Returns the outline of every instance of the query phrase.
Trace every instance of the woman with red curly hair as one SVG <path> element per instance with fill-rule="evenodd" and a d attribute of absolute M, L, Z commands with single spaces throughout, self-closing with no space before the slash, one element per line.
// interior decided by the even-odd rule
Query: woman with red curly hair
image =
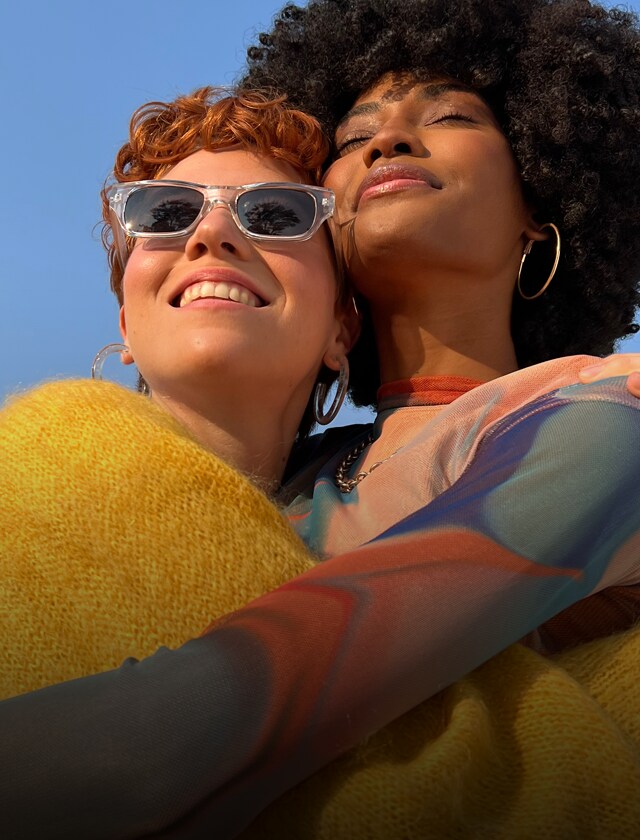
<path fill-rule="evenodd" d="M 217 613 L 230 611 L 311 566 L 309 555 L 269 498 L 279 487 L 293 442 L 304 437 L 313 421 L 325 422 L 338 407 L 324 408 L 327 387 L 345 362 L 358 324 L 345 284 L 338 282 L 334 255 L 326 225 L 334 208 L 331 191 L 315 186 L 328 143 L 314 120 L 258 93 L 229 97 L 206 87 L 168 104 L 150 103 L 133 116 L 129 142 L 118 152 L 112 182 L 101 193 L 112 285 L 119 302 L 123 344 L 110 345 L 96 357 L 96 373 L 112 351 L 138 367 L 143 396 L 108 382 L 68 381 L 48 384 L 14 400 L 0 414 L 3 502 L 0 508 L 0 613 L 4 643 L 0 656 L 0 698 L 119 665 L 125 657 L 152 654 L 160 644 L 176 646 L 202 630 Z M 44 621 L 55 630 L 43 635 L 36 628 Z"/>
<path fill-rule="evenodd" d="M 104 227 L 103 236 L 111 268 L 111 287 L 121 305 L 121 331 L 126 342 L 127 327 L 125 270 L 132 275 L 140 251 L 132 247 L 137 243 L 145 253 L 177 242 L 179 247 L 213 209 L 228 208 L 232 214 L 212 214 L 211 219 L 233 219 L 239 232 L 258 250 L 266 264 L 274 260 L 279 270 L 280 253 L 304 258 L 310 266 L 298 272 L 328 274 L 327 260 L 335 274 L 337 266 L 324 223 L 333 213 L 333 195 L 316 187 L 328 149 L 327 141 L 314 118 L 285 107 L 283 100 L 273 100 L 257 91 L 225 97 L 211 88 L 204 88 L 169 104 L 151 103 L 139 109 L 132 119 L 129 141 L 118 152 L 112 174 L 116 183 L 102 190 Z M 286 175 L 292 183 L 285 189 L 219 193 L 203 190 L 183 198 L 164 189 L 133 183 L 151 180 L 195 180 L 181 176 L 190 161 L 214 161 L 207 153 L 221 152 L 219 183 L 229 184 L 240 177 L 247 163 L 246 182 L 282 180 Z M 274 332 L 265 347 L 280 353 L 287 362 L 263 359 L 270 372 L 270 388 L 277 392 L 277 373 L 287 380 L 286 390 L 293 390 L 287 366 L 293 364 L 292 354 Z M 338 268 L 334 306 L 341 319 L 353 325 L 357 320 L 346 285 Z M 326 389 L 337 376 L 340 367 L 335 354 L 319 365 L 313 376 L 306 375 L 309 393 L 318 380 Z M 171 219 L 154 220 L 154 230 L 132 230 L 133 222 L 129 217 L 135 204 L 137 213 L 142 205 L 146 213 L 172 212 Z M 304 437 L 316 420 L 308 393 L 301 419 L 295 415 L 294 436 Z M 296 326 L 312 351 L 313 345 L 302 310 Z M 168 228 L 184 226 L 175 216 L 197 212 L 187 229 L 172 233 Z M 264 160 L 264 178 L 250 177 L 256 156 Z M 260 321 L 271 309 L 253 295 L 250 302 L 259 310 Z M 152 399 L 161 400 L 158 386 L 150 388 Z M 326 315 L 324 301 L 316 301 L 318 314 Z M 280 457 L 278 483 L 286 457 Z M 288 452 L 291 443 L 287 432 L 284 452 Z M 234 253 L 234 246 L 226 244 L 222 251 Z M 133 355 L 125 354 L 124 363 L 134 362 Z M 227 172 L 226 165 L 234 163 L 235 170 Z M 175 299 L 174 309 L 186 302 Z M 188 303 L 196 303 L 191 290 Z M 221 372 L 216 374 L 216 384 L 220 385 Z M 254 365 L 246 375 L 257 373 Z M 181 389 L 185 380 L 178 375 Z M 154 209 L 144 202 L 160 205 Z M 299 212 L 301 219 L 289 218 Z M 350 348 L 353 337 L 346 336 Z M 314 246 L 318 257 L 312 260 Z M 296 186 L 300 180 L 308 187 Z"/>

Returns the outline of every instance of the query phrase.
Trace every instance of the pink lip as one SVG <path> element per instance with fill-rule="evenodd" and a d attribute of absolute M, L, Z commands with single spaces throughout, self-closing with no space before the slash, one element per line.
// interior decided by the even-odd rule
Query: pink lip
<path fill-rule="evenodd" d="M 443 184 L 429 171 L 419 166 L 408 164 L 385 164 L 374 169 L 363 179 L 357 191 L 355 201 L 357 207 L 363 198 L 394 191 L 404 190 L 414 187 L 426 187 L 441 190 Z"/>
<path fill-rule="evenodd" d="M 214 282 L 226 282 L 243 287 L 260 299 L 262 305 L 266 305 L 270 302 L 266 298 L 263 291 L 259 290 L 253 282 L 243 274 L 232 269 L 220 266 L 211 266 L 206 268 L 202 268 L 188 274 L 175 289 L 171 291 L 169 301 L 172 305 L 178 300 L 185 290 L 190 286 L 205 281 Z"/>

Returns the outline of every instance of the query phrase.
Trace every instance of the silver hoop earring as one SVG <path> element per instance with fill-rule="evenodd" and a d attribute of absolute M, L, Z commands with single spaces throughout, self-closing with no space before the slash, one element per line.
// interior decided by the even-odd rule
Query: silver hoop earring
<path fill-rule="evenodd" d="M 91 378 L 97 380 L 102 380 L 103 377 L 102 372 L 104 364 L 108 357 L 115 354 L 119 354 L 123 352 L 127 352 L 129 349 L 127 345 L 120 343 L 111 343 L 101 349 L 94 358 L 91 369 Z M 140 374 L 138 377 L 138 391 L 146 396 L 150 393 L 146 382 Z"/>
<path fill-rule="evenodd" d="M 328 410 L 324 413 L 324 404 L 327 394 L 327 384 L 319 382 L 316 386 L 314 394 L 313 411 L 316 422 L 321 425 L 326 425 L 332 422 L 337 415 L 343 403 L 347 393 L 349 381 L 349 366 L 347 358 L 343 357 L 340 362 L 340 369 L 338 379 L 337 389 L 333 400 Z"/>
<path fill-rule="evenodd" d="M 542 230 L 549 227 L 553 229 L 556 237 L 556 246 L 554 262 L 551 271 L 542 287 L 534 295 L 528 295 L 523 292 L 521 284 L 521 280 L 524 263 L 530 254 L 533 247 L 536 242 L 535 240 L 529 240 L 524 250 L 519 269 L 517 281 L 517 288 L 520 295 L 524 300 L 533 300 L 541 296 L 548 287 L 555 275 L 559 261 L 561 250 L 561 237 L 558 227 L 553 223 L 545 223 L 539 228 Z"/>

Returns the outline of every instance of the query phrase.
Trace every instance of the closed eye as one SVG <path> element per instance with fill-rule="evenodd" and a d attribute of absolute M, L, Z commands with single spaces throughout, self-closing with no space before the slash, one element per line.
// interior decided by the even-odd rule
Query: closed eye
<path fill-rule="evenodd" d="M 365 145 L 371 139 L 371 135 L 353 135 L 336 142 L 333 158 L 339 158 Z M 451 122 L 462 122 L 475 124 L 476 120 L 467 114 L 459 112 L 449 112 L 438 117 L 426 124 L 430 125 Z"/>
<path fill-rule="evenodd" d="M 430 124 L 447 122 L 453 122 L 458 121 L 470 123 L 475 123 L 476 121 L 469 115 L 458 112 L 452 112 L 450 113 L 444 114 L 437 118 L 433 120 Z"/>
<path fill-rule="evenodd" d="M 347 154 L 364 145 L 370 140 L 370 136 L 357 135 L 356 136 L 348 137 L 336 143 L 335 153 L 335 157 L 339 158 L 346 154 Z"/>

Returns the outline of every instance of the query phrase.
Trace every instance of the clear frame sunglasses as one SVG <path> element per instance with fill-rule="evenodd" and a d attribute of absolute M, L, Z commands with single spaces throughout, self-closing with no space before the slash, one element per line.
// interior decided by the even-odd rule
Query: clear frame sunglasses
<path fill-rule="evenodd" d="M 140 238 L 175 238 L 189 235 L 203 218 L 217 205 L 227 206 L 240 231 L 249 238 L 257 242 L 307 241 L 334 212 L 335 200 L 333 192 L 326 188 L 286 182 L 260 183 L 238 186 L 215 186 L 172 180 L 151 180 L 116 184 L 109 191 L 110 209 L 117 223 L 114 227 L 115 242 L 123 266 L 128 256 L 127 237 Z"/>

